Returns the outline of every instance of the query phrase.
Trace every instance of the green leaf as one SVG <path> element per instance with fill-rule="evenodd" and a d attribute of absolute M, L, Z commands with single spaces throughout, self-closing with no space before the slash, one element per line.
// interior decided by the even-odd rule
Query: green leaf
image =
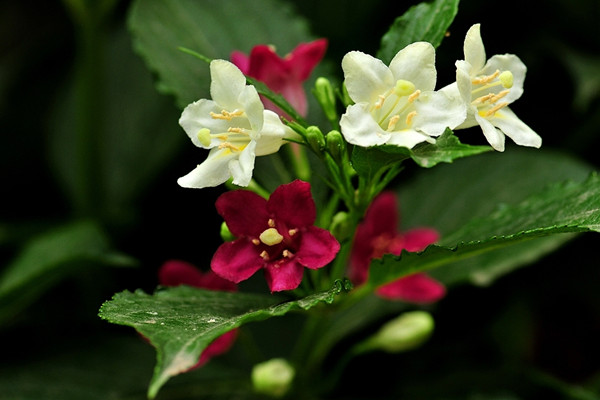
<path fill-rule="evenodd" d="M 399 51 L 408 45 L 418 41 L 426 41 L 431 43 L 435 47 L 439 46 L 457 13 L 458 9 L 459 0 L 434 0 L 430 2 L 424 2 L 411 7 L 409 10 L 395 20 L 393 24 L 386 34 L 382 38 L 381 45 L 376 57 L 388 64 L 396 54 Z"/>
<path fill-rule="evenodd" d="M 128 257 L 111 250 L 107 237 L 96 224 L 88 221 L 82 221 L 69 224 L 52 230 L 32 239 L 6 268 L 0 277 L 0 321 L 13 316 L 33 301 L 50 286 L 83 265 L 88 267 L 99 264 L 106 265 L 128 266 L 133 265 L 134 261 Z"/>
<path fill-rule="evenodd" d="M 330 291 L 315 294 L 299 300 L 288 301 L 276 296 L 242 293 L 217 292 L 183 286 L 161 290 L 149 295 L 139 290 L 133 293 L 126 291 L 116 294 L 112 300 L 103 304 L 99 315 L 110 322 L 133 327 L 150 341 L 157 349 L 157 363 L 148 391 L 149 397 L 153 398 L 169 378 L 185 371 L 196 364 L 202 351 L 215 339 L 224 333 L 249 322 L 262 320 L 276 316 L 281 316 L 293 310 L 306 310 L 322 302 L 331 303 L 336 295 L 345 289 L 345 284 L 339 281 Z"/>
<path fill-rule="evenodd" d="M 231 51 L 238 50 L 247 54 L 255 44 L 271 44 L 276 46 L 280 54 L 284 54 L 292 50 L 297 44 L 311 39 L 306 21 L 294 15 L 289 5 L 275 0 L 264 0 L 257 2 L 238 0 L 221 1 L 213 0 L 196 1 L 190 0 L 140 0 L 133 2 L 128 21 L 133 36 L 135 48 L 143 57 L 151 70 L 157 73 L 159 81 L 158 87 L 161 92 L 174 95 L 178 105 L 182 107 L 202 97 L 207 97 L 210 83 L 208 66 L 204 62 L 181 51 L 181 47 L 197 52 L 211 59 L 229 59 Z"/>
<path fill-rule="evenodd" d="M 556 234 L 593 231 L 600 232 L 600 177 L 594 173 L 585 182 L 579 183 L 571 181 L 552 185 L 539 193 L 514 206 L 502 207 L 487 216 L 473 219 L 459 230 L 443 239 L 443 244 L 454 243 L 452 247 L 430 246 L 422 253 L 404 253 L 400 256 L 385 256 L 380 260 L 375 260 L 371 263 L 369 286 L 376 287 L 412 273 L 434 269 L 467 258 L 528 240 Z"/>
<path fill-rule="evenodd" d="M 436 139 L 436 143 L 423 143 L 419 144 L 412 149 L 397 146 L 387 145 L 377 146 L 366 148 L 355 146 L 352 152 L 352 164 L 359 175 L 371 178 L 380 170 L 401 162 L 411 157 L 419 166 L 426 168 L 430 168 L 440 163 L 451 163 L 456 159 L 491 151 L 493 149 L 488 146 L 473 146 L 461 143 L 449 128 L 440 137 Z"/>

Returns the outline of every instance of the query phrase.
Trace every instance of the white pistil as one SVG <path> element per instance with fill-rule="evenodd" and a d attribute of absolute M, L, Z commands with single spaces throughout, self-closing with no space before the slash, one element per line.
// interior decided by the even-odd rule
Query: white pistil
<path fill-rule="evenodd" d="M 265 244 L 269 246 L 272 246 L 278 244 L 282 242 L 284 238 L 275 228 L 269 228 L 264 231 L 263 231 L 259 237 L 260 241 Z"/>

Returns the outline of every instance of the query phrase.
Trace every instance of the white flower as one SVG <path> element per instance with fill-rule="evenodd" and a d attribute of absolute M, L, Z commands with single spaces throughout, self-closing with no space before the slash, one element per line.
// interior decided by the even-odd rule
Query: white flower
<path fill-rule="evenodd" d="M 453 128 L 463 122 L 465 117 L 465 108 L 462 102 L 443 93 L 433 91 L 436 83 L 435 50 L 431 44 L 424 42 L 417 42 L 406 47 L 395 55 L 388 68 L 382 61 L 364 53 L 353 51 L 345 55 L 342 61 L 346 87 L 350 98 L 356 103 L 348 107 L 340 122 L 342 132 L 347 141 L 356 145 L 366 147 L 385 144 L 390 144 L 410 148 L 423 141 L 436 142 L 430 137 L 441 135 L 447 127 Z"/>
<path fill-rule="evenodd" d="M 523 84 L 526 72 L 526 67 L 518 57 L 512 54 L 496 55 L 486 61 L 486 55 L 480 32 L 480 24 L 475 24 L 468 30 L 464 43 L 464 52 L 465 60 L 456 61 L 457 73 L 456 83 L 448 86 L 441 90 L 452 96 L 461 96 L 467 108 L 467 117 L 464 123 L 460 125 L 458 129 L 480 125 L 488 142 L 496 151 L 504 151 L 505 135 L 509 137 L 518 145 L 540 148 L 542 140 L 535 132 L 518 118 L 507 106 L 520 97 L 523 92 Z"/>
<path fill-rule="evenodd" d="M 255 157 L 275 153 L 285 142 L 284 138 L 296 135 L 289 127 L 285 126 L 274 112 L 265 109 L 255 88 L 246 84 L 246 78 L 234 64 L 224 60 L 215 60 L 210 63 L 211 83 L 210 89 L 212 100 L 202 99 L 187 106 L 182 113 L 179 123 L 196 146 L 210 150 L 207 159 L 188 174 L 178 179 L 178 184 L 183 187 L 192 188 L 214 187 L 233 177 L 233 183 L 240 186 L 248 186 L 253 173 Z"/>

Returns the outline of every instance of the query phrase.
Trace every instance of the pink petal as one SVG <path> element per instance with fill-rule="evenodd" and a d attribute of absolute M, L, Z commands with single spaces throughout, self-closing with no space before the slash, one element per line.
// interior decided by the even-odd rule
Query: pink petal
<path fill-rule="evenodd" d="M 394 236 L 397 234 L 398 224 L 398 208 L 395 194 L 392 192 L 381 192 L 373 201 L 365 214 L 364 220 L 361 225 L 364 224 L 366 229 L 368 229 L 371 235 L 378 236 L 385 234 L 389 234 L 390 236 Z"/>
<path fill-rule="evenodd" d="M 307 80 L 315 66 L 321 61 L 325 54 L 329 42 L 325 39 L 319 39 L 308 43 L 300 43 L 285 59 L 287 64 L 290 65 L 293 70 L 293 74 L 296 79 L 300 81 L 304 81 Z"/>
<path fill-rule="evenodd" d="M 290 74 L 289 68 L 281 58 L 276 54 L 272 48 L 266 45 L 259 45 L 252 48 L 249 58 L 249 64 L 248 75 L 256 79 L 265 83 L 269 88 L 275 92 L 280 93 L 281 89 L 289 82 Z"/>
<path fill-rule="evenodd" d="M 158 271 L 159 283 L 164 286 L 172 286 L 187 285 L 197 287 L 203 287 L 202 285 L 203 277 L 201 271 L 191 264 L 180 260 L 169 260 L 162 265 Z"/>
<path fill-rule="evenodd" d="M 288 229 L 311 226 L 314 222 L 316 218 L 316 207 L 310 189 L 310 184 L 307 182 L 296 180 L 288 184 L 281 185 L 273 192 L 268 201 L 267 206 L 268 212 L 273 214 L 276 220 L 286 223 Z"/>
<path fill-rule="evenodd" d="M 265 277 L 271 292 L 276 292 L 296 289 L 301 283 L 303 276 L 303 266 L 301 265 L 293 259 L 283 263 L 274 262 L 276 263 L 268 263 L 265 268 Z"/>
<path fill-rule="evenodd" d="M 229 229 L 234 236 L 247 236 L 253 238 L 258 237 L 267 227 L 267 222 L 269 218 L 266 207 L 267 203 L 265 199 L 253 192 L 246 190 L 236 190 L 223 193 L 217 200 L 215 204 L 217 211 L 225 220 Z"/>
<path fill-rule="evenodd" d="M 307 116 L 308 106 L 306 96 L 304 89 L 300 81 L 289 82 L 289 83 L 281 88 L 281 94 L 294 108 L 301 116 Z M 279 113 L 281 114 L 281 110 Z"/>
<path fill-rule="evenodd" d="M 232 346 L 237 336 L 238 329 L 234 329 L 225 333 L 217 338 L 208 346 L 205 349 L 201 354 L 200 358 L 198 362 L 192 369 L 195 368 L 200 367 L 207 363 L 213 357 L 224 353 L 228 351 Z"/>
<path fill-rule="evenodd" d="M 402 234 L 403 237 L 404 247 L 407 251 L 412 252 L 422 251 L 429 245 L 434 243 L 439 239 L 440 235 L 436 230 L 427 228 L 420 228 L 416 229 L 413 229 Z"/>
<path fill-rule="evenodd" d="M 247 56 L 243 53 L 239 51 L 233 51 L 230 56 L 230 61 L 240 69 L 243 74 L 248 75 L 249 67 L 249 57 Z"/>
<path fill-rule="evenodd" d="M 383 298 L 390 300 L 400 300 L 413 303 L 433 303 L 444 297 L 446 291 L 443 285 L 425 274 L 421 273 L 417 273 L 400 279 L 380 287 L 376 290 L 376 294 Z"/>
<path fill-rule="evenodd" d="M 264 261 L 257 252 L 256 246 L 246 239 L 243 238 L 232 241 L 223 243 L 216 251 L 211 261 L 211 267 L 214 272 L 221 277 L 230 281 L 237 283 L 247 279 L 251 276 L 263 266 Z"/>
<path fill-rule="evenodd" d="M 317 269 L 325 266 L 333 260 L 340 249 L 340 244 L 329 231 L 317 227 L 311 226 L 302 232 L 300 247 L 295 255 L 299 263 L 308 268 L 313 269 Z"/>

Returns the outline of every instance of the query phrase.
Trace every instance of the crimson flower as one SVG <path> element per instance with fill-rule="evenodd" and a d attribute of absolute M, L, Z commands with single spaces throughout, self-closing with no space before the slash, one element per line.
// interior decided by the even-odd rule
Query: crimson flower
<path fill-rule="evenodd" d="M 267 200 L 251 191 L 239 190 L 224 193 L 216 201 L 217 211 L 224 219 L 230 231 L 238 239 L 223 243 L 217 250 L 212 259 L 211 268 L 217 275 L 236 283 L 247 279 L 260 269 L 264 269 L 265 276 L 271 292 L 296 289 L 302 281 L 304 267 L 312 269 L 319 269 L 332 261 L 339 250 L 340 245 L 330 232 L 314 226 L 316 215 L 316 208 L 310 190 L 310 183 L 298 180 L 279 186 Z"/>
<path fill-rule="evenodd" d="M 360 285 L 367 280 L 370 263 L 373 258 L 379 258 L 386 254 L 400 255 L 403 249 L 412 252 L 424 250 L 427 246 L 438 240 L 439 235 L 435 230 L 427 228 L 414 229 L 406 232 L 397 232 L 398 217 L 396 197 L 392 192 L 385 192 L 377 196 L 369 207 L 362 222 L 357 228 L 351 254 L 349 276 L 354 285 Z M 401 300 L 414 303 L 429 303 L 437 301 L 445 295 L 445 286 L 423 273 L 416 273 L 379 287 L 375 292 L 381 297 L 392 300 Z"/>
<path fill-rule="evenodd" d="M 164 286 L 172 286 L 187 285 L 200 288 L 221 291 L 237 291 L 237 286 L 233 283 L 218 276 L 210 270 L 204 273 L 191 264 L 184 261 L 176 260 L 169 260 L 163 264 L 159 270 L 159 283 Z M 197 368 L 207 363 L 213 357 L 226 352 L 230 349 L 237 335 L 237 328 L 217 337 L 202 353 L 197 364 L 190 369 Z"/>
<path fill-rule="evenodd" d="M 302 116 L 306 116 L 308 106 L 305 92 L 302 83 L 307 80 L 315 66 L 320 62 L 324 55 L 328 43 L 326 39 L 319 39 L 311 42 L 299 44 L 293 51 L 282 58 L 277 54 L 272 46 L 264 45 L 254 46 L 248 56 L 237 50 L 232 53 L 230 59 L 244 74 L 264 83 L 274 92 L 282 95 Z M 262 99 L 265 107 L 281 115 L 282 111 L 267 99 Z"/>

